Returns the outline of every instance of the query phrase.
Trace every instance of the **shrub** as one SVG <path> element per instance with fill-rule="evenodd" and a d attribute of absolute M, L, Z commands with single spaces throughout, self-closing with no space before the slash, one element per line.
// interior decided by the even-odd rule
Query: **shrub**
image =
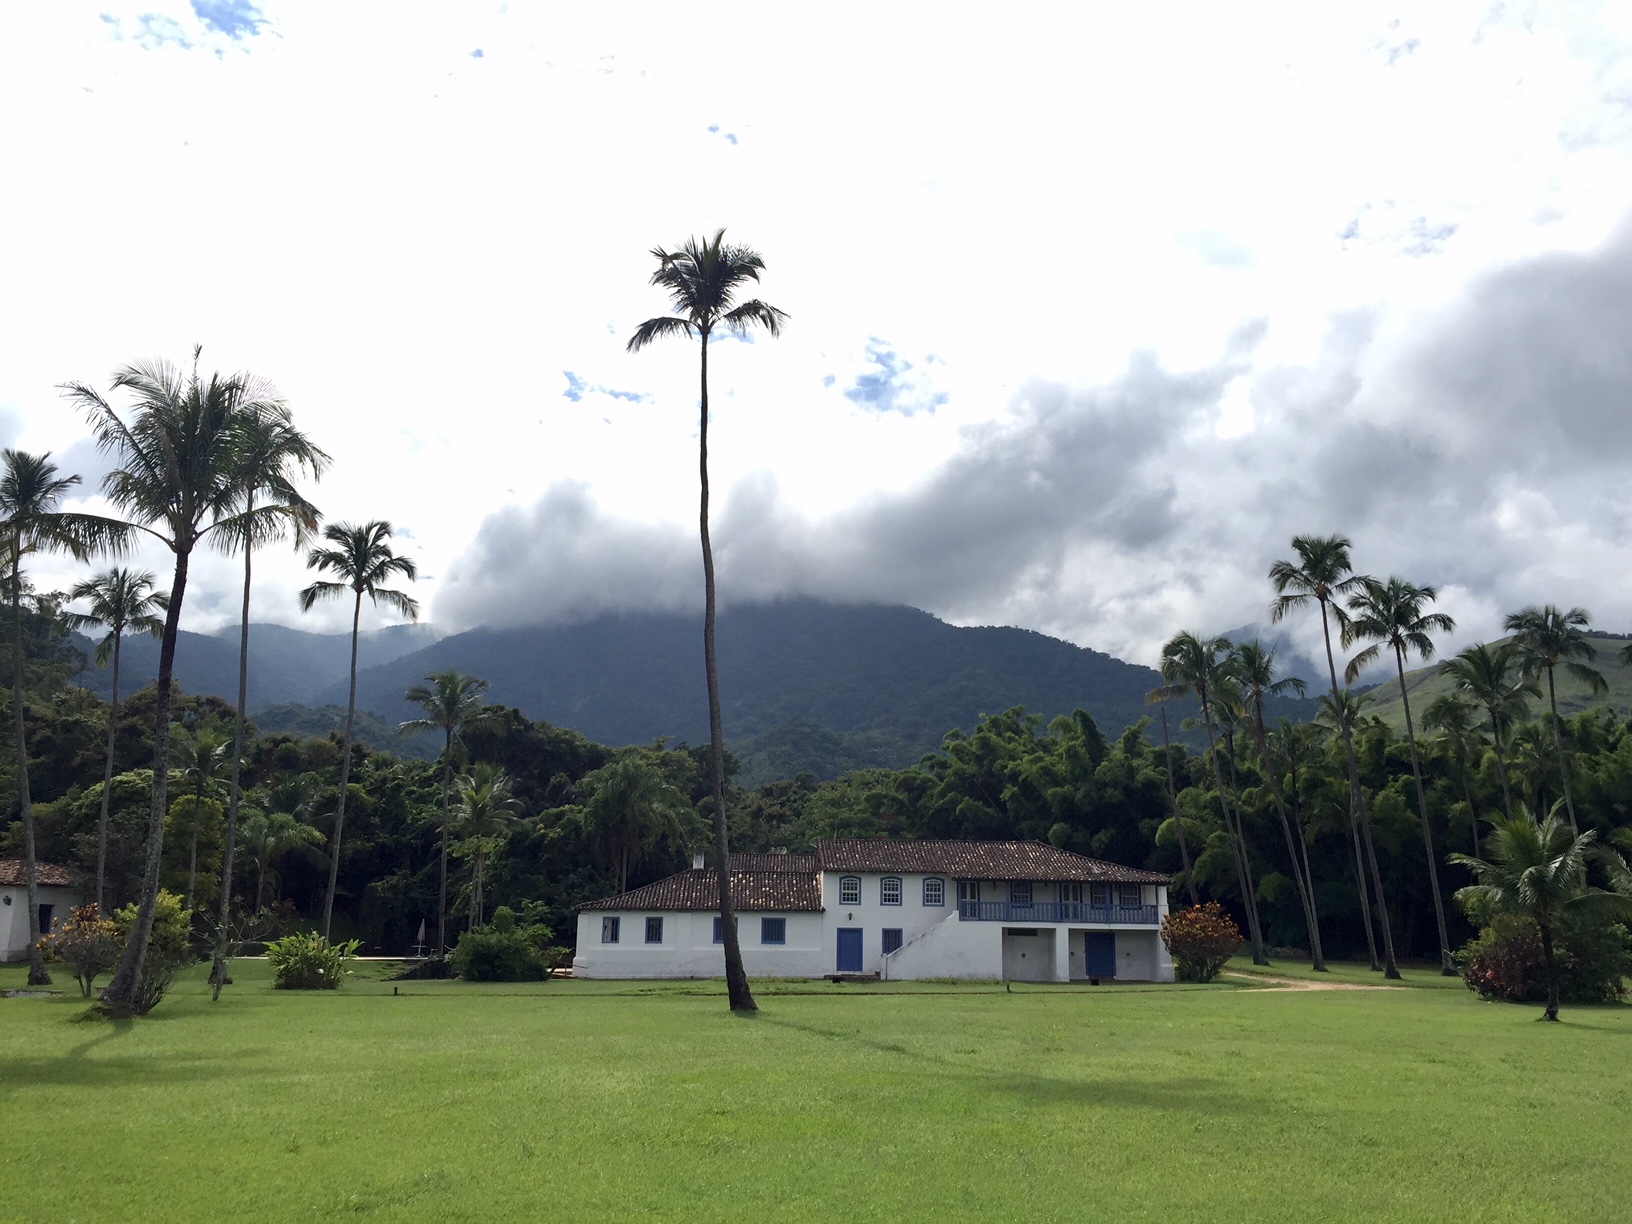
<path fill-rule="evenodd" d="M 355 939 L 342 944 L 332 944 L 322 935 L 310 932 L 297 932 L 267 944 L 267 958 L 274 971 L 274 988 L 297 990 L 338 989 L 348 971 L 347 964 L 354 956 L 361 942 Z"/>
<path fill-rule="evenodd" d="M 41 941 L 47 955 L 69 967 L 87 998 L 91 995 L 95 978 L 115 968 L 123 952 L 124 942 L 119 927 L 113 920 L 101 917 L 97 905 L 93 902 L 73 908 L 67 922 Z"/>
<path fill-rule="evenodd" d="M 137 1015 L 146 1015 L 162 1000 L 177 973 L 193 961 L 190 944 L 191 912 L 183 907 L 182 899 L 167 890 L 161 889 L 157 896 L 150 939 L 137 988 L 131 1003 L 131 1011 Z M 137 920 L 138 906 L 133 903 L 116 912 L 113 919 L 122 946 L 126 944 Z"/>
<path fill-rule="evenodd" d="M 1161 938 L 1174 960 L 1177 979 L 1182 982 L 1210 982 L 1216 977 L 1224 965 L 1244 942 L 1238 927 L 1215 900 L 1202 905 L 1190 907 L 1168 915 L 1162 921 Z"/>
<path fill-rule="evenodd" d="M 1485 999 L 1513 1002 L 1544 1002 L 1547 996 L 1545 968 L 1539 927 L 1528 915 L 1498 914 L 1457 955 L 1466 985 Z M 1555 958 L 1559 968 L 1561 1000 L 1571 1002 L 1614 1002 L 1625 997 L 1624 978 L 1632 969 L 1626 929 L 1618 925 L 1577 921 L 1562 925 L 1555 937 Z"/>
<path fill-rule="evenodd" d="M 530 928 L 514 928 L 505 932 L 489 926 L 462 934 L 451 956 L 453 969 L 466 981 L 526 981 L 543 979 L 548 973 L 537 941 L 529 936 Z"/>

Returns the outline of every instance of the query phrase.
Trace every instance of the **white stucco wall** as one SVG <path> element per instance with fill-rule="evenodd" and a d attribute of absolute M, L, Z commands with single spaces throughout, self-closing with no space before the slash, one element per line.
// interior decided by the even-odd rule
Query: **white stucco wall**
<path fill-rule="evenodd" d="M 895 874 L 902 882 L 902 904 L 885 906 L 880 899 L 881 881 L 886 878 L 884 873 L 857 873 L 823 872 L 821 876 L 822 901 L 827 920 L 823 936 L 822 974 L 837 972 L 837 932 L 841 927 L 862 929 L 863 960 L 861 973 L 880 973 L 883 959 L 883 929 L 901 929 L 904 944 L 914 940 L 957 910 L 957 882 L 949 877 L 928 877 L 944 880 L 943 905 L 936 907 L 923 905 L 923 874 Z M 861 896 L 859 903 L 841 903 L 841 881 L 846 878 L 860 878 Z M 925 974 L 921 976 L 960 976 L 955 974 Z M 979 976 L 996 976 L 993 969 Z"/>
<path fill-rule="evenodd" d="M 713 942 L 713 912 L 583 911 L 578 916 L 576 952 L 573 963 L 573 975 L 588 978 L 708 978 L 724 976 L 724 946 Z M 815 977 L 823 973 L 821 953 L 823 933 L 821 913 L 764 914 L 755 912 L 738 914 L 739 940 L 747 973 L 753 976 Z M 780 946 L 761 943 L 761 920 L 768 917 L 785 919 L 786 943 Z M 663 918 L 663 943 L 645 943 L 646 918 Z M 619 942 L 602 943 L 603 918 L 620 918 Z"/>
<path fill-rule="evenodd" d="M 9 962 L 26 959 L 29 936 L 26 889 L 21 886 L 0 886 L 0 962 Z M 56 886 L 41 886 L 36 890 L 39 904 L 54 906 L 53 925 L 59 925 L 68 919 L 71 909 L 81 903 L 78 894 L 67 888 Z"/>
<path fill-rule="evenodd" d="M 881 976 L 888 980 L 913 980 L 933 978 L 978 979 L 991 980 L 1001 976 L 1003 923 L 961 922 L 952 916 L 920 933 L 919 937 L 888 957 L 881 958 Z"/>

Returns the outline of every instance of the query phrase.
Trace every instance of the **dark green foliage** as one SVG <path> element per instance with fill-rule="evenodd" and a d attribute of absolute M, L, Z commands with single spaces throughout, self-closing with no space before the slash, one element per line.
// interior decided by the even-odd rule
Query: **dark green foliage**
<path fill-rule="evenodd" d="M 314 932 L 297 932 L 266 944 L 266 954 L 274 975 L 274 988 L 293 990 L 333 990 L 341 985 L 348 971 L 347 966 L 358 950 L 359 941 L 352 940 L 337 944 Z"/>
<path fill-rule="evenodd" d="M 1511 1002 L 1544 1002 L 1548 996 L 1540 930 L 1532 917 L 1516 914 L 1499 914 L 1456 955 L 1467 986 L 1483 998 Z M 1565 923 L 1559 933 L 1555 949 L 1559 964 L 1560 998 L 1563 1002 L 1583 1003 L 1618 1002 L 1626 996 L 1625 978 L 1632 973 L 1632 953 L 1626 928 L 1614 923 L 1581 921 Z"/>
<path fill-rule="evenodd" d="M 500 907 L 491 924 L 462 934 L 450 958 L 454 971 L 467 981 L 524 981 L 541 980 L 547 976 L 556 950 L 549 946 L 554 933 L 546 924 L 517 924 L 516 914 L 507 907 Z"/>

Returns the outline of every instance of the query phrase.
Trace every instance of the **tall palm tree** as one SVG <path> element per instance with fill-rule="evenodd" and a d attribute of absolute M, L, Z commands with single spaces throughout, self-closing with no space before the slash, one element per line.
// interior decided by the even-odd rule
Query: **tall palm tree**
<path fill-rule="evenodd" d="M 626 891 L 631 868 L 653 844 L 666 834 L 683 843 L 693 840 L 696 813 L 687 797 L 666 779 L 661 771 L 636 753 L 617 758 L 585 777 L 582 784 L 589 797 L 579 816 L 579 822 L 599 853 L 615 871 L 618 893 Z"/>
<path fill-rule="evenodd" d="M 1290 542 L 1298 560 L 1274 561 L 1268 574 L 1278 596 L 1271 606 L 1271 623 L 1278 623 L 1289 612 L 1313 602 L 1319 606 L 1333 702 L 1346 757 L 1350 787 L 1351 821 L 1358 853 L 1363 840 L 1369 865 L 1385 953 L 1384 971 L 1387 978 L 1398 978 L 1382 880 L 1375 853 L 1368 808 L 1360 779 L 1351 728 L 1345 715 L 1346 709 L 1338 697 L 1339 688 L 1331 635 L 1331 620 L 1336 619 L 1341 629 L 1346 619 L 1342 608 L 1333 601 L 1359 589 L 1363 578 L 1354 574 L 1349 552 L 1352 542 L 1342 535 L 1327 536 L 1298 535 Z M 1361 869 L 1359 883 L 1362 914 L 1367 910 L 1365 870 Z M 1373 968 L 1377 967 L 1373 951 Z M 1370 944 L 1369 919 L 1367 929 Z"/>
<path fill-rule="evenodd" d="M 1513 817 L 1494 822 L 1486 859 L 1456 853 L 1450 859 L 1469 868 L 1480 882 L 1457 890 L 1458 901 L 1491 911 L 1525 914 L 1535 921 L 1540 931 L 1548 991 L 1544 1020 L 1558 1021 L 1559 979 L 1553 944 L 1560 920 L 1571 913 L 1602 911 L 1624 920 L 1632 914 L 1632 897 L 1606 892 L 1587 884 L 1586 871 L 1595 831 L 1575 835 L 1558 817 L 1558 806 L 1540 823 L 1522 803 Z"/>
<path fill-rule="evenodd" d="M 294 426 L 287 406 L 273 398 L 252 399 L 256 410 L 243 412 L 238 423 L 239 507 L 250 516 L 245 522 L 259 529 L 225 537 L 229 546 L 243 550 L 244 578 L 241 612 L 239 674 L 222 868 L 220 925 L 229 923 L 237 823 L 242 799 L 241 767 L 245 744 L 252 568 L 253 549 L 276 540 L 292 528 L 296 547 L 301 546 L 320 518 L 317 509 L 298 491 L 293 480 L 303 473 L 320 480 L 330 458 Z M 258 499 L 287 513 L 282 519 L 254 519 Z M 225 981 L 228 967 L 220 959 L 211 971 L 216 981 Z"/>
<path fill-rule="evenodd" d="M 1163 732 L 1168 796 L 1173 813 L 1189 898 L 1192 906 L 1200 905 L 1194 878 L 1194 873 L 1188 849 L 1182 817 L 1179 807 L 1167 714 L 1165 706 L 1160 710 Z M 1147 694 L 1147 701 L 1152 700 Z"/>
<path fill-rule="evenodd" d="M 1352 684 L 1363 669 L 1375 661 L 1385 644 L 1394 654 L 1401 697 L 1440 946 L 1443 976 L 1456 976 L 1437 872 L 1437 854 L 1433 841 L 1404 664 L 1412 653 L 1426 663 L 1436 652 L 1431 633 L 1455 631 L 1455 620 L 1447 614 L 1426 611 L 1424 606 L 1437 598 L 1436 587 L 1415 585 L 1393 575 L 1385 582 L 1366 577 L 1360 591 L 1349 597 L 1349 617 L 1343 635 L 1345 647 L 1362 640 L 1372 643 L 1349 660 L 1344 680 Z"/>
<path fill-rule="evenodd" d="M 1472 852 L 1477 856 L 1480 846 L 1478 827 L 1478 810 L 1472 790 L 1469 760 L 1475 753 L 1482 755 L 1482 745 L 1479 739 L 1479 712 L 1477 706 L 1460 693 L 1452 692 L 1435 698 L 1424 712 L 1424 727 L 1438 732 L 1439 741 L 1455 760 L 1469 814 Z"/>
<path fill-rule="evenodd" d="M 479 761 L 468 774 L 461 776 L 457 783 L 458 807 L 454 820 L 460 842 L 454 852 L 464 851 L 473 859 L 471 896 L 468 930 L 482 926 L 484 871 L 487 860 L 512 833 L 523 826 L 522 803 L 514 793 L 512 779 L 500 766 Z"/>
<path fill-rule="evenodd" d="M 446 956 L 446 904 L 453 755 L 462 730 L 491 718 L 494 712 L 484 705 L 483 695 L 489 686 L 487 681 L 449 669 L 426 677 L 428 684 L 414 686 L 405 693 L 405 700 L 420 705 L 426 717 L 401 722 L 398 731 L 404 733 L 438 730 L 445 736 L 442 757 L 442 806 L 438 914 L 438 956 Z"/>
<path fill-rule="evenodd" d="M 1199 701 L 1208 739 L 1209 755 L 1226 830 L 1235 859 L 1237 878 L 1249 924 L 1254 964 L 1268 964 L 1255 907 L 1249 868 L 1245 860 L 1246 848 L 1232 814 L 1228 792 L 1218 763 L 1214 702 L 1222 690 L 1229 690 L 1232 680 L 1227 662 L 1231 645 L 1224 637 L 1206 638 L 1192 631 L 1182 631 L 1163 645 L 1159 667 L 1160 673 L 1167 684 L 1147 694 L 1147 700 L 1163 701 L 1183 697 L 1194 697 Z"/>
<path fill-rule="evenodd" d="M 413 582 L 418 570 L 412 559 L 396 555 L 387 542 L 393 531 L 388 522 L 377 520 L 360 525 L 333 523 L 324 528 L 323 537 L 333 546 L 312 548 L 307 555 L 307 567 L 339 576 L 339 581 L 316 580 L 299 594 L 302 612 L 308 611 L 320 600 L 352 595 L 354 603 L 350 661 L 348 706 L 341 761 L 338 798 L 330 851 L 330 871 L 323 912 L 322 936 L 329 938 L 338 874 L 354 732 L 361 601 L 366 594 L 374 606 L 384 604 L 412 622 L 418 619 L 418 602 L 406 594 L 382 585 L 397 575 Z"/>
<path fill-rule="evenodd" d="M 191 913 L 196 887 L 197 850 L 204 799 L 219 791 L 220 775 L 228 766 L 232 745 L 221 730 L 212 724 L 204 724 L 189 732 L 184 728 L 174 734 L 172 740 L 172 760 L 180 774 L 182 782 L 193 791 L 193 817 L 191 821 L 187 887 L 185 907 Z"/>
<path fill-rule="evenodd" d="M 1247 718 L 1277 812 L 1292 865 L 1294 882 L 1304 911 L 1314 970 L 1327 972 L 1319 930 L 1312 879 L 1306 873 L 1292 830 L 1280 784 L 1280 779 L 1271 754 L 1263 710 L 1266 697 L 1293 693 L 1301 697 L 1307 690 L 1306 682 L 1296 677 L 1275 678 L 1275 651 L 1254 640 L 1233 645 L 1230 663 L 1243 711 Z"/>
<path fill-rule="evenodd" d="M 121 962 L 102 997 L 103 1007 L 116 1014 L 132 1010 L 150 939 L 159 889 L 167 798 L 171 701 L 176 644 L 193 551 L 205 542 L 254 529 L 253 519 L 280 517 L 276 507 L 244 512 L 235 506 L 239 490 L 238 423 L 243 413 L 258 410 L 259 384 L 245 375 L 200 377 L 197 366 L 200 350 L 195 346 L 190 376 L 164 360 L 128 366 L 115 374 L 111 387 L 129 392 L 134 401 L 128 423 L 97 391 L 82 383 L 65 384 L 64 392 L 87 412 L 98 448 L 113 458 L 117 466 L 103 478 L 103 493 L 130 525 L 163 544 L 176 558 L 156 675 L 154 782 L 139 908 Z"/>
<path fill-rule="evenodd" d="M 23 695 L 22 606 L 24 592 L 23 557 L 34 553 L 64 551 L 82 560 L 95 551 L 122 547 L 127 533 L 123 524 L 96 516 L 60 511 L 61 499 L 80 483 L 79 475 L 61 476 L 48 454 L 36 455 L 8 448 L 0 452 L 0 544 L 6 564 L 4 578 L 11 600 L 12 711 L 17 757 L 17 789 L 23 835 L 29 942 L 29 985 L 46 985 L 51 983 L 39 945 L 40 938 L 35 826 L 28 770 L 28 753 Z"/>
<path fill-rule="evenodd" d="M 741 336 L 752 327 L 762 327 L 773 337 L 779 335 L 787 314 L 755 298 L 738 303 L 737 296 L 751 282 L 758 282 L 764 261 L 752 248 L 724 242 L 724 228 L 711 239 L 689 238 L 678 250 L 652 249 L 659 266 L 649 282 L 668 293 L 676 315 L 655 317 L 642 322 L 626 344 L 628 352 L 637 352 L 659 338 L 682 335 L 700 340 L 700 424 L 699 439 L 700 507 L 699 518 L 705 589 L 704 650 L 710 721 L 710 781 L 713 794 L 717 869 L 729 1003 L 731 1010 L 756 1010 L 742 962 L 731 902 L 723 753 L 723 729 L 715 644 L 716 595 L 714 565 L 709 526 L 708 434 L 708 345 L 711 337 L 719 327 Z"/>
<path fill-rule="evenodd" d="M 100 814 L 95 898 L 99 913 L 105 913 L 104 896 L 109 813 L 120 696 L 122 638 L 128 632 L 145 633 L 158 638 L 163 634 L 163 621 L 157 613 L 164 613 L 169 599 L 162 593 L 154 592 L 155 576 L 151 571 L 137 571 L 117 567 L 76 585 L 70 592 L 69 599 L 89 601 L 88 613 L 65 612 L 64 619 L 70 626 L 83 632 L 106 628 L 107 634 L 97 645 L 95 660 L 99 667 L 112 663 L 112 688 Z"/>
<path fill-rule="evenodd" d="M 1534 681 L 1523 678 L 1518 648 L 1512 641 L 1495 645 L 1479 643 L 1440 663 L 1439 672 L 1452 678 L 1454 692 L 1484 707 L 1493 744 L 1506 814 L 1510 821 L 1515 815 L 1507 767 L 1505 747 L 1511 727 L 1526 716 L 1529 698 L 1540 698 L 1540 690 Z"/>
<path fill-rule="evenodd" d="M 1536 679 L 1545 670 L 1553 737 L 1563 789 L 1563 795 L 1571 828 L 1579 830 L 1570 785 L 1570 763 L 1564 747 L 1556 696 L 1555 672 L 1561 665 L 1572 678 L 1585 684 L 1593 695 L 1601 698 L 1608 694 L 1608 686 L 1601 672 L 1587 664 L 1597 656 L 1583 631 L 1590 623 L 1590 615 L 1580 606 L 1566 612 L 1551 604 L 1542 606 L 1532 605 L 1506 617 L 1503 627 L 1511 633 L 1519 652 L 1522 673 L 1529 679 Z"/>

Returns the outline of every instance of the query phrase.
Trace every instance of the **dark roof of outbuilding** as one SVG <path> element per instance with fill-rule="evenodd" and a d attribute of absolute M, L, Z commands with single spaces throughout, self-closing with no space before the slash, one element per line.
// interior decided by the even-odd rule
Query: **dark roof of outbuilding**
<path fill-rule="evenodd" d="M 912 840 L 878 838 L 821 841 L 816 854 L 823 871 L 929 873 L 964 879 L 1052 881 L 1094 881 L 1165 884 L 1172 880 L 1169 875 L 1127 867 L 1083 856 L 1037 841 Z"/>
<path fill-rule="evenodd" d="M 73 882 L 69 869 L 55 864 L 36 862 L 36 883 L 42 886 L 70 887 Z M 0 859 L 0 886 L 26 887 L 25 860 L 21 858 Z"/>
<path fill-rule="evenodd" d="M 740 912 L 818 912 L 822 910 L 817 874 L 813 867 L 807 870 L 755 871 L 733 870 L 731 877 L 732 904 Z M 719 911 L 717 873 L 707 868 L 689 870 L 625 893 L 580 905 L 583 910 Z M 732 855 L 734 867 L 738 856 Z"/>

